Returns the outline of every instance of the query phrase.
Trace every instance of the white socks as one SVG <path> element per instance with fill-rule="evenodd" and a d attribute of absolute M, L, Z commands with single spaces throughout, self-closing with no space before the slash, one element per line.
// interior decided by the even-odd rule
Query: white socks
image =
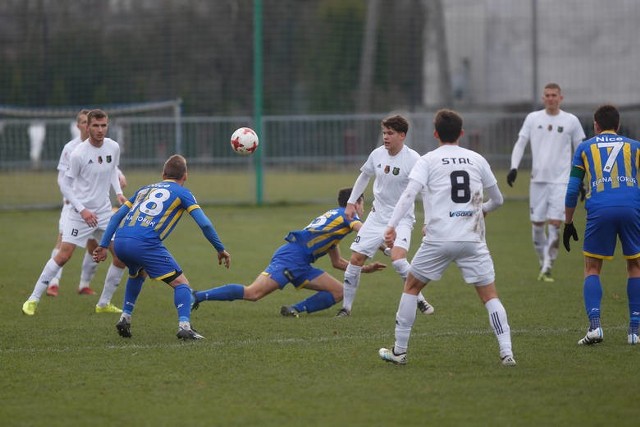
<path fill-rule="evenodd" d="M 534 247 L 539 259 L 540 267 L 543 267 L 545 254 L 545 248 L 547 244 L 547 238 L 544 225 L 532 225 L 532 238 Z"/>
<path fill-rule="evenodd" d="M 85 251 L 85 253 L 82 264 L 82 270 L 81 272 L 79 290 L 80 290 L 89 286 L 96 273 L 99 264 L 94 261 L 92 256 L 89 252 Z"/>
<path fill-rule="evenodd" d="M 412 327 L 415 321 L 416 315 L 417 296 L 403 293 L 401 297 L 397 313 L 396 314 L 395 339 L 395 343 L 394 350 L 395 354 L 407 353 L 408 343 Z"/>
<path fill-rule="evenodd" d="M 50 282 L 51 283 L 56 285 L 58 284 L 61 277 L 62 276 L 63 268 L 61 267 L 58 272 Z M 51 253 L 51 259 L 56 258 L 54 257 L 58 254 L 59 250 L 58 248 L 54 248 Z"/>
<path fill-rule="evenodd" d="M 511 356 L 513 355 L 510 331 L 510 327 L 507 320 L 507 314 L 502 304 L 498 298 L 493 298 L 486 303 L 485 306 L 489 314 L 489 318 L 490 324 L 497 338 L 500 350 L 500 357 Z"/>
<path fill-rule="evenodd" d="M 35 285 L 32 293 L 28 300 L 32 300 L 39 301 L 42 295 L 46 290 L 48 286 L 50 281 L 55 277 L 58 272 L 62 267 L 57 264 L 53 259 L 49 259 L 45 265 L 42 272 Z"/>
<path fill-rule="evenodd" d="M 97 305 L 101 307 L 105 307 L 110 303 L 113 296 L 122 278 L 125 269 L 116 267 L 113 263 L 109 267 L 105 280 L 103 290 Z"/>
<path fill-rule="evenodd" d="M 552 268 L 553 263 L 557 257 L 559 244 L 559 228 L 549 224 L 547 228 L 548 234 L 546 245 L 544 249 L 545 251 L 545 258 L 544 260 L 543 271 L 545 271 Z"/>
<path fill-rule="evenodd" d="M 349 263 L 345 271 L 344 276 L 344 283 L 343 281 L 344 292 L 343 307 L 347 310 L 351 311 L 353 302 L 356 294 L 359 283 L 362 267 L 354 265 Z"/>

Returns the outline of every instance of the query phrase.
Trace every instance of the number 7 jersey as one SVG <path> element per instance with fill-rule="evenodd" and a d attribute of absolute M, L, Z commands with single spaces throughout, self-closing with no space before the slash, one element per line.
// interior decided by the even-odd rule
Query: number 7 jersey
<path fill-rule="evenodd" d="M 444 144 L 422 156 L 412 169 L 409 178 L 421 183 L 426 191 L 424 195 L 424 203 L 426 230 L 425 240 L 436 241 L 480 242 L 485 240 L 485 228 L 482 210 L 484 188 L 490 187 L 498 183 L 487 161 L 478 153 L 453 144 Z"/>
<path fill-rule="evenodd" d="M 585 182 L 587 190 L 585 208 L 596 208 L 600 206 L 626 206 L 631 205 L 640 206 L 640 193 L 638 184 L 640 161 L 640 142 L 631 139 L 611 132 L 604 132 L 580 144 L 574 155 L 572 166 L 576 167 L 585 171 Z"/>
<path fill-rule="evenodd" d="M 153 242 L 157 242 L 165 239 L 175 227 L 184 212 L 190 212 L 200 207 L 192 193 L 186 188 L 171 180 L 165 180 L 158 183 L 148 185 L 140 188 L 126 204 L 130 205 L 130 210 L 120 224 L 116 232 L 116 237 L 126 237 Z"/>

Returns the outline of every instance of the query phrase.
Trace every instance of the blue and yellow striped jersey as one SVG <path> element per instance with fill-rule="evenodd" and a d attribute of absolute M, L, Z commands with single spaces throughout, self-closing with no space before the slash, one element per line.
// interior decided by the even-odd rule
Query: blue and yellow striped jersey
<path fill-rule="evenodd" d="M 596 208 L 600 206 L 624 206 L 633 205 L 640 206 L 640 188 L 638 183 L 640 166 L 640 142 L 631 139 L 611 132 L 604 132 L 580 144 L 574 155 L 572 166 L 577 167 L 585 171 L 585 181 L 587 192 L 585 208 Z"/>
<path fill-rule="evenodd" d="M 296 243 L 304 247 L 307 253 L 314 261 L 327 253 L 332 248 L 337 246 L 342 239 L 353 230 L 353 225 L 362 221 L 356 216 L 350 222 L 344 214 L 345 208 L 339 207 L 330 210 L 321 215 L 316 218 L 308 225 L 304 229 L 290 232 L 285 239 L 291 243 Z"/>
<path fill-rule="evenodd" d="M 139 189 L 130 200 L 125 203 L 131 208 L 128 213 L 120 223 L 115 236 L 134 238 L 141 240 L 154 241 L 163 240 L 170 234 L 185 211 L 189 212 L 200 208 L 193 194 L 186 188 L 171 180 L 165 180 L 158 183 L 148 185 Z"/>

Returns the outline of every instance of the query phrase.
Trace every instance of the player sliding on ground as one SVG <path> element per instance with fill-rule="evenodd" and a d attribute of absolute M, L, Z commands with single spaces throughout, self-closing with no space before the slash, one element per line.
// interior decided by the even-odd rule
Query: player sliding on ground
<path fill-rule="evenodd" d="M 290 281 L 297 289 L 304 288 L 316 291 L 314 295 L 292 306 L 282 306 L 281 315 L 296 317 L 302 312 L 311 313 L 327 309 L 343 299 L 343 288 L 341 282 L 322 270 L 311 265 L 320 257 L 329 254 L 333 267 L 344 271 L 349 263 L 340 255 L 339 242 L 352 231 L 358 231 L 362 225 L 358 215 L 362 214 L 364 198 L 362 194 L 355 203 L 357 215 L 350 219 L 345 214 L 345 207 L 353 189 L 341 189 L 338 196 L 339 207 L 332 209 L 317 217 L 304 229 L 290 232 L 285 238 L 286 243 L 278 248 L 274 254 L 270 263 L 262 273 L 248 287 L 238 284 L 230 284 L 195 293 L 196 302 L 194 309 L 203 301 L 209 300 L 226 301 L 242 299 L 252 301 L 257 301 L 276 290 L 281 289 Z M 384 264 L 374 262 L 362 267 L 365 273 L 373 272 L 386 268 Z"/>

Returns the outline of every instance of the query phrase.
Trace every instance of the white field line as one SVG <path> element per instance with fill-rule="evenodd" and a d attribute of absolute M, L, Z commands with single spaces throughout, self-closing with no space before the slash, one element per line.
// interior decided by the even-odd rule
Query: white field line
<path fill-rule="evenodd" d="M 217 339 L 217 337 L 209 338 L 196 342 L 184 342 L 176 340 L 174 344 L 135 344 L 135 336 L 130 339 L 122 339 L 122 345 L 89 346 L 79 347 L 56 347 L 38 348 L 28 347 L 0 348 L 0 354 L 30 354 L 46 352 L 61 353 L 76 353 L 84 351 L 101 350 L 120 350 L 179 349 L 183 350 L 186 346 L 197 345 L 197 346 L 233 348 L 254 347 L 261 345 L 282 344 L 291 344 L 289 345 L 337 342 L 344 341 L 362 341 L 379 340 L 381 345 L 393 343 L 393 331 L 392 327 L 388 333 L 367 333 L 346 335 L 342 334 L 321 337 L 301 338 L 287 338 L 269 337 L 254 339 Z M 535 329 L 511 329 L 512 336 L 525 335 L 537 336 L 562 335 L 569 333 L 574 333 L 578 335 L 585 332 L 585 329 L 565 328 L 548 329 L 542 328 Z M 493 331 L 487 329 L 477 330 L 438 331 L 430 332 L 413 333 L 410 338 L 442 337 L 480 335 L 493 335 Z M 605 328 L 605 338 L 607 331 L 626 331 L 627 326 L 620 325 Z M 216 335 L 214 331 L 210 336 Z"/>

